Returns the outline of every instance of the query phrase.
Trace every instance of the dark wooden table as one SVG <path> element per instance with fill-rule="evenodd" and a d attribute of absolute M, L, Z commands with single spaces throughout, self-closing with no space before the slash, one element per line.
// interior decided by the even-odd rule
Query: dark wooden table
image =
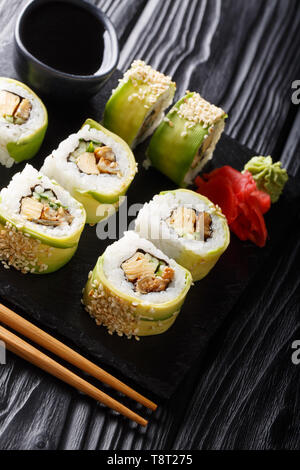
<path fill-rule="evenodd" d="M 291 362 L 293 340 L 300 340 L 299 283 L 300 233 L 298 216 L 293 232 L 286 233 L 286 241 L 279 252 L 273 253 L 258 277 L 251 283 L 211 343 L 207 352 L 192 369 L 174 396 L 167 402 L 159 402 L 159 409 L 151 418 L 149 426 L 143 430 L 92 401 L 10 353 L 5 366 L 0 366 L 0 449 L 300 449 L 300 367 Z M 180 94 L 187 89 L 198 90 L 208 99 L 223 106 L 230 116 L 226 133 L 261 154 L 272 154 L 275 159 L 281 159 L 291 175 L 300 177 L 300 107 L 291 103 L 292 82 L 300 78 L 300 1 L 296 0 L 98 0 L 93 2 L 109 14 L 117 28 L 121 46 L 120 69 L 125 70 L 135 58 L 141 58 L 177 79 Z M 0 0 L 0 56 L 13 40 L 13 28 L 17 14 L 25 2 L 21 0 Z"/>

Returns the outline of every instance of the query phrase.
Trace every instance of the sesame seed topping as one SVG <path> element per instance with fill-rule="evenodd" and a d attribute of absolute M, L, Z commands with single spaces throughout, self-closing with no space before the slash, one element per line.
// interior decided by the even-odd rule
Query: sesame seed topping
<path fill-rule="evenodd" d="M 9 269 L 11 266 L 25 274 L 37 272 L 43 272 L 48 269 L 48 265 L 39 262 L 39 256 L 47 257 L 50 249 L 47 245 L 43 245 L 40 241 L 30 237 L 30 235 L 17 230 L 17 228 L 13 227 L 11 223 L 7 222 L 4 228 L 0 229 L 0 259 L 5 269 Z"/>
<path fill-rule="evenodd" d="M 146 99 L 150 106 L 154 104 L 160 96 L 166 92 L 171 86 L 177 86 L 172 80 L 171 77 L 167 76 L 148 65 L 143 61 L 139 60 L 135 60 L 132 64 L 130 69 L 125 73 L 123 78 L 120 81 L 121 84 L 131 81 L 136 90 L 137 91 L 128 97 L 128 101 L 131 101 L 136 98 L 142 101 Z M 140 86 L 143 85 L 147 85 L 147 88 Z"/>
<path fill-rule="evenodd" d="M 225 113 L 221 108 L 219 108 L 205 100 L 197 93 L 195 93 L 189 97 L 185 97 L 183 103 L 178 107 L 180 108 L 173 107 L 172 111 L 177 113 L 180 118 L 187 120 L 185 124 L 185 129 L 193 128 L 197 124 L 202 124 L 203 128 L 205 129 L 212 126 L 214 124 L 220 119 L 224 117 Z"/>
<path fill-rule="evenodd" d="M 89 295 L 91 291 L 88 290 L 88 300 L 83 302 L 87 311 L 91 317 L 95 319 L 97 325 L 104 325 L 108 330 L 109 334 L 115 333 L 120 336 L 126 335 L 125 336 L 130 339 L 136 335 L 137 329 L 138 318 L 135 314 L 137 303 L 135 305 L 119 296 L 111 293 L 105 285 L 97 281 L 97 287 L 93 287 L 93 296 Z"/>

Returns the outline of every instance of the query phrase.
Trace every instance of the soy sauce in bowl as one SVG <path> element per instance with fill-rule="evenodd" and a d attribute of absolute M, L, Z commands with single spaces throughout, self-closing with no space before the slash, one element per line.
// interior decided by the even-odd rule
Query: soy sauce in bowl
<path fill-rule="evenodd" d="M 105 30 L 103 26 L 90 12 L 79 7 L 76 4 L 53 1 L 54 2 L 42 4 L 31 13 L 30 21 L 25 22 L 23 27 L 22 36 L 24 44 L 30 53 L 42 62 L 47 65 L 62 72 L 79 75 L 92 75 L 100 69 L 102 63 L 104 46 L 104 37 Z"/>
<path fill-rule="evenodd" d="M 15 32 L 15 52 L 14 59 L 16 69 L 21 78 L 42 94 L 61 99 L 74 98 L 74 93 L 78 99 L 93 95 L 98 92 L 101 86 L 110 76 L 116 68 L 119 56 L 118 40 L 114 27 L 107 16 L 99 9 L 93 5 L 83 0 L 33 0 L 24 7 L 17 21 Z"/>

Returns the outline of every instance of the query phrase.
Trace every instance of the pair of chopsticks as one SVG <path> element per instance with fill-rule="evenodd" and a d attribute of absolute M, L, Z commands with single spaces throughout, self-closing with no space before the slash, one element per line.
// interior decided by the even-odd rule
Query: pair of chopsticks
<path fill-rule="evenodd" d="M 0 303 L 0 322 L 13 329 L 19 333 L 83 371 L 143 405 L 152 410 L 156 410 L 157 405 L 87 359 L 61 342 L 34 325 Z M 143 426 L 147 425 L 148 421 L 119 402 L 97 388 L 54 360 L 8 330 L 0 325 L 0 340 L 4 341 L 7 349 L 24 359 L 86 394 L 128 418 Z"/>

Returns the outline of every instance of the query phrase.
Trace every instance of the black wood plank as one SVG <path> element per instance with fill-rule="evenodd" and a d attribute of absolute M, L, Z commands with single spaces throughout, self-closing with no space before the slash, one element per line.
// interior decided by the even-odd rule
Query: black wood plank
<path fill-rule="evenodd" d="M 228 330 L 222 329 L 211 345 L 210 352 L 207 357 L 207 365 L 204 372 L 199 375 L 193 397 L 183 420 L 174 445 L 176 449 L 190 448 L 213 449 L 299 449 L 300 416 L 299 407 L 299 389 L 300 370 L 291 360 L 292 351 L 291 346 L 294 340 L 300 337 L 300 321 L 299 310 L 300 296 L 298 267 L 300 262 L 300 251 L 299 230 L 287 234 L 285 250 L 281 255 L 276 249 L 271 260 L 242 298 L 232 313 L 232 318 L 227 324 Z"/>
<path fill-rule="evenodd" d="M 127 40 L 128 36 L 138 20 L 141 13 L 147 4 L 147 0 L 120 0 L 116 1 L 112 0 L 91 0 L 91 4 L 92 3 L 97 6 L 105 12 L 110 18 L 114 24 L 117 32 L 121 47 L 122 48 L 125 41 Z"/>
<path fill-rule="evenodd" d="M 227 133 L 249 147 L 264 153 L 272 153 L 275 149 L 278 133 L 284 125 L 291 105 L 291 83 L 298 77 L 300 58 L 299 38 L 300 22 L 299 2 L 295 0 L 247 0 L 163 0 L 150 0 L 122 50 L 120 68 L 125 70 L 134 58 L 142 58 L 163 71 L 172 75 L 177 82 L 179 97 L 187 89 L 200 91 L 204 97 L 221 106 L 229 113 Z"/>

